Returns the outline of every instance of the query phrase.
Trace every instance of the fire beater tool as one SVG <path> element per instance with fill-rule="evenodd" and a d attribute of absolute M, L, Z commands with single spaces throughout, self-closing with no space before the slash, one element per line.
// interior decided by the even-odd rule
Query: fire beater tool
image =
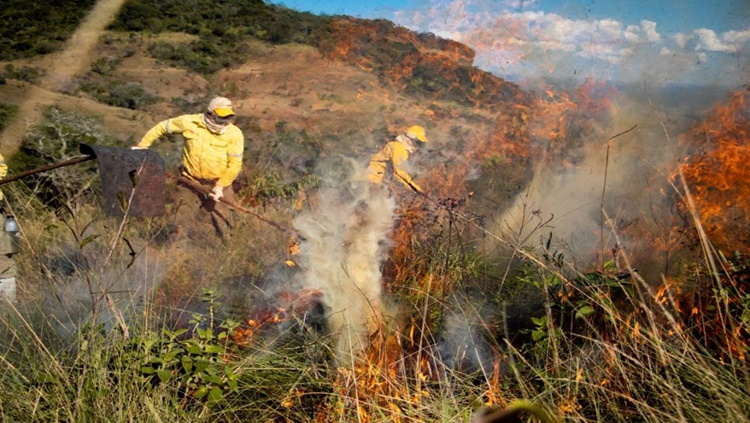
<path fill-rule="evenodd" d="M 164 160 L 154 151 L 147 149 L 135 149 L 81 144 L 79 148 L 82 155 L 62 161 L 41 166 L 0 180 L 1 185 L 32 175 L 50 170 L 96 159 L 102 184 L 102 206 L 107 216 L 122 216 L 126 213 L 132 216 L 160 216 L 164 215 L 166 175 Z M 231 208 L 252 215 L 276 228 L 288 233 L 296 233 L 269 219 L 226 199 L 219 199 Z M 178 177 L 179 181 L 205 195 L 209 192 L 200 185 L 184 177 Z"/>
<path fill-rule="evenodd" d="M 165 184 L 166 177 L 164 160 L 156 153 L 149 150 L 132 150 L 125 148 L 80 144 L 79 149 L 82 155 L 58 162 L 49 164 L 25 171 L 10 177 L 0 180 L 0 185 L 7 183 L 32 175 L 50 170 L 96 159 L 102 184 L 102 206 L 106 215 L 111 216 L 123 216 L 126 212 L 133 216 L 160 216 L 164 214 Z"/>
<path fill-rule="evenodd" d="M 222 197 L 219 201 L 225 204 L 231 208 L 254 216 L 260 220 L 274 227 L 290 234 L 295 234 L 295 232 L 281 225 L 280 224 L 261 215 L 236 203 Z M 206 196 L 207 197 L 211 190 L 186 177 L 181 176 L 177 178 L 179 182 L 184 184 Z"/>

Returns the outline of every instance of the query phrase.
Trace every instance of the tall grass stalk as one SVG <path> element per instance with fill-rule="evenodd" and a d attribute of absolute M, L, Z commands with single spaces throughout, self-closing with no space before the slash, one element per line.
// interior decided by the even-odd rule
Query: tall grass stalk
<path fill-rule="evenodd" d="M 706 260 L 692 283 L 701 287 L 695 313 L 689 309 L 675 280 L 647 281 L 640 277 L 623 249 L 617 252 L 630 278 L 616 278 L 612 268 L 596 274 L 584 273 L 547 251 L 540 254 L 487 232 L 531 270 L 523 277 L 503 266 L 497 279 L 480 279 L 476 257 L 471 255 L 458 237 L 437 237 L 409 247 L 409 263 L 399 267 L 398 285 L 390 294 L 398 312 L 385 312 L 363 351 L 352 350 L 353 362 L 345 365 L 335 359 L 335 339 L 324 331 L 313 330 L 303 316 L 287 311 L 288 320 L 261 327 L 240 344 L 224 338 L 219 368 L 237 374 L 237 386 L 215 403 L 193 399 L 185 384 L 156 383 L 143 375 L 144 358 L 169 360 L 166 351 L 155 349 L 146 354 L 139 347 L 150 341 L 170 348 L 201 340 L 193 330 L 167 343 L 163 334 L 180 325 L 180 313 L 202 315 L 202 325 L 214 326 L 231 317 L 245 317 L 241 299 L 252 287 L 263 266 L 249 260 L 256 255 L 270 261 L 273 242 L 262 222 L 243 222 L 248 239 L 236 238 L 221 253 L 196 245 L 179 257 L 168 245 L 152 245 L 162 222 L 130 220 L 125 226 L 101 218 L 96 210 L 79 209 L 65 217 L 42 215 L 41 222 L 22 221 L 24 237 L 20 267 L 42 269 L 35 273 L 26 271 L 21 302 L 4 305 L 0 314 L 0 380 L 4 395 L 0 408 L 0 421 L 63 421 L 224 422 L 263 421 L 325 422 L 468 422 L 480 407 L 504 407 L 524 398 L 570 422 L 750 421 L 750 379 L 745 358 L 748 352 L 741 330 L 748 330 L 739 300 L 744 294 L 726 282 L 732 278 L 728 259 L 714 254 L 714 267 Z M 543 294 L 538 325 L 513 337 L 506 317 L 511 287 L 535 283 Z M 207 309 L 195 306 L 201 289 L 217 287 L 217 303 Z M 144 239 L 134 263 L 118 238 Z M 456 224 L 474 225 L 456 212 Z M 451 333 L 449 316 L 462 323 Z M 498 312 L 487 312 L 496 294 Z M 60 307 L 77 302 L 89 303 L 87 307 Z M 472 297 L 463 288 L 486 291 Z M 77 285 L 86 295 L 70 296 Z M 169 271 L 158 270 L 165 259 Z M 452 340 L 456 349 L 442 348 Z"/>

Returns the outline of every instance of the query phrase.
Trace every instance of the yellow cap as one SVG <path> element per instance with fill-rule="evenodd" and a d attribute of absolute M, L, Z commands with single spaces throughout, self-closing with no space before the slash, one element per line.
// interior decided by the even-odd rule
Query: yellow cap
<path fill-rule="evenodd" d="M 421 126 L 415 125 L 410 127 L 406 131 L 406 135 L 411 138 L 415 138 L 422 142 L 429 142 L 428 138 L 426 136 L 425 129 Z"/>
<path fill-rule="evenodd" d="M 225 117 L 230 116 L 235 114 L 233 109 L 232 102 L 228 99 L 224 97 L 214 97 L 210 102 L 208 106 L 208 111 L 213 112 L 217 115 L 221 117 Z"/>

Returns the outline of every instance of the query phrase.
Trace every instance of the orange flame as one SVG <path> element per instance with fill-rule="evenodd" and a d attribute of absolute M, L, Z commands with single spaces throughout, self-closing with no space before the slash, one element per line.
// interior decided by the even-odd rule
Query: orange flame
<path fill-rule="evenodd" d="M 684 175 L 692 195 L 702 224 L 711 241 L 720 248 L 739 251 L 745 254 L 750 252 L 750 236 L 747 225 L 750 215 L 750 171 L 747 160 L 750 155 L 750 111 L 748 107 L 750 91 L 744 90 L 733 94 L 727 103 L 718 107 L 696 128 L 683 139 L 689 154 L 673 176 Z M 683 203 L 682 207 L 687 210 L 687 205 Z"/>

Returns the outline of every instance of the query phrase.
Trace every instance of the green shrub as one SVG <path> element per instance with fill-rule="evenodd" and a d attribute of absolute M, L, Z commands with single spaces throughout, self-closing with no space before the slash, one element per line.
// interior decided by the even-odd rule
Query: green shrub
<path fill-rule="evenodd" d="M 92 72 L 102 75 L 111 75 L 114 71 L 121 63 L 123 58 L 121 57 L 115 57 L 108 56 L 97 58 L 92 64 Z"/>
<path fill-rule="evenodd" d="M 305 175 L 296 180 L 287 183 L 281 182 L 277 171 L 268 171 L 261 174 L 252 176 L 240 182 L 241 187 L 240 194 L 245 197 L 260 199 L 292 198 L 302 190 L 307 190 L 316 188 L 320 183 L 320 178 L 316 175 Z"/>
<path fill-rule="evenodd" d="M 11 104 L 4 103 L 0 103 L 0 131 L 6 126 L 8 121 L 15 115 L 18 109 L 18 106 Z"/>
<path fill-rule="evenodd" d="M 41 121 L 22 141 L 20 151 L 6 160 L 10 169 L 15 173 L 80 156 L 79 145 L 84 144 L 107 145 L 117 145 L 118 141 L 104 129 L 99 121 L 92 117 L 60 109 L 55 106 L 44 111 Z M 32 175 L 22 179 L 23 184 L 47 207 L 56 208 L 64 204 L 69 207 L 81 204 L 89 204 L 96 203 L 98 182 L 97 164 L 94 160 L 73 166 L 64 167 Z"/>
<path fill-rule="evenodd" d="M 153 57 L 172 65 L 207 75 L 223 68 L 243 63 L 247 57 L 247 47 L 243 40 L 249 37 L 278 44 L 294 42 L 314 45 L 329 25 L 330 19 L 266 4 L 262 1 L 230 1 L 215 3 L 170 0 L 155 2 L 140 0 L 130 0 L 122 9 L 110 28 L 123 31 L 150 31 L 155 32 L 172 31 L 198 35 L 199 39 L 187 45 L 181 45 L 159 42 L 149 47 L 149 52 Z"/>
<path fill-rule="evenodd" d="M 222 51 L 217 47 L 205 41 L 200 40 L 187 45 L 176 45 L 164 42 L 159 42 L 149 46 L 148 51 L 153 57 L 170 65 L 203 74 L 210 74 L 219 70 L 223 67 L 221 59 Z"/>
<path fill-rule="evenodd" d="M 28 66 L 24 66 L 17 68 L 11 63 L 5 65 L 3 73 L 3 78 L 13 79 L 33 83 L 37 82 L 41 76 L 45 73 L 43 69 Z"/>
<path fill-rule="evenodd" d="M 112 106 L 125 108 L 133 110 L 141 110 L 147 106 L 154 103 L 159 100 L 159 97 L 146 91 L 140 83 L 136 82 L 124 82 L 113 79 L 106 79 L 90 77 L 86 82 L 81 83 L 80 87 L 82 91 L 86 92 L 99 102 Z"/>
<path fill-rule="evenodd" d="M 4 0 L 0 9 L 0 37 L 0 56 L 5 60 L 11 60 L 49 53 L 59 49 L 73 32 L 91 7 L 95 4 L 95 0 L 41 0 L 35 1 L 11 0 Z"/>
<path fill-rule="evenodd" d="M 229 1 L 209 3 L 196 0 L 167 0 L 156 2 L 145 0 L 131 0 L 126 3 L 109 28 L 122 31 L 140 31 L 147 30 L 155 32 L 167 31 L 182 32 L 199 35 L 203 38 L 217 38 L 221 41 L 228 44 L 234 43 L 247 36 L 274 43 L 286 43 L 293 42 L 313 44 L 315 39 L 329 24 L 330 18 L 299 12 L 283 7 L 271 5 L 261 0 Z"/>

